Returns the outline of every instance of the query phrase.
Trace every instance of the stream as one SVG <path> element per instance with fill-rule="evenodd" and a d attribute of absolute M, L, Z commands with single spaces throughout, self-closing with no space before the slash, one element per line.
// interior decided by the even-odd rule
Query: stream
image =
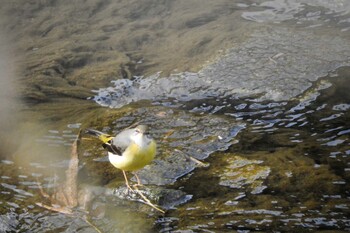
<path fill-rule="evenodd" d="M 76 3 L 52 1 L 9 2 L 0 7 L 2 32 L 8 32 L 7 37 L 0 36 L 1 105 L 0 194 L 0 232 L 248 232 L 346 232 L 350 230 L 350 138 L 350 2 L 344 0 L 330 1 L 324 0 L 216 1 L 161 1 L 157 0 L 116 2 L 95 0 Z M 151 164 L 136 172 L 144 185 L 142 189 L 165 213 L 156 210 L 133 194 L 126 193 L 122 173 L 108 162 L 107 155 L 99 143 L 83 133 L 86 128 L 94 128 L 110 134 L 115 134 L 128 127 L 140 123 L 148 125 L 150 134 L 157 142 L 157 156 Z M 79 162 L 77 166 L 77 206 L 68 210 L 51 202 L 45 193 L 55 194 L 69 178 L 72 146 L 79 134 L 80 139 L 77 151 Z M 134 174 L 127 173 L 132 182 L 136 182 Z"/>

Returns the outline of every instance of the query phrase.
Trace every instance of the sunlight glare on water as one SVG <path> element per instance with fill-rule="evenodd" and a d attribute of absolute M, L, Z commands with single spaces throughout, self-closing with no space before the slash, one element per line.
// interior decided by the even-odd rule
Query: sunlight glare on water
<path fill-rule="evenodd" d="M 349 56 L 350 2 L 346 0 L 297 0 L 233 1 L 229 0 L 207 1 L 111 1 L 95 0 L 72 3 L 57 1 L 23 2 L 14 0 L 9 4 L 4 4 L 0 9 L 7 21 L 3 26 L 13 33 L 17 51 L 13 52 L 0 37 L 0 118 L 1 122 L 0 175 L 0 232 L 232 232 L 276 232 L 349 231 L 350 167 L 350 94 L 350 63 Z M 84 134 L 84 128 L 91 127 L 113 135 L 130 126 L 143 123 L 149 126 L 150 134 L 158 143 L 157 157 L 151 164 L 137 172 L 145 189 L 149 190 L 165 214 L 151 208 L 144 200 L 127 198 L 123 175 L 108 162 L 107 154 L 98 142 Z M 70 190 L 73 186 L 78 190 L 78 205 L 71 209 L 61 203 L 49 202 L 61 194 L 57 190 Z M 74 154 L 71 149 L 78 134 L 83 135 L 77 150 L 79 162 L 76 168 L 78 186 L 66 185 L 74 173 L 69 173 Z M 24 69 L 19 71 L 18 80 L 24 83 L 19 98 L 13 81 L 17 75 L 10 64 L 16 64 Z M 133 174 L 127 173 L 131 183 L 137 181 Z M 63 201 L 72 197 L 60 197 Z"/>
<path fill-rule="evenodd" d="M 279 225 L 276 229 L 349 229 L 350 223 L 347 214 L 350 207 L 348 202 L 349 198 L 349 125 L 345 118 L 349 116 L 348 105 L 350 100 L 347 88 L 349 84 L 349 70 L 347 69 L 333 79 L 320 80 L 307 92 L 294 101 L 286 102 L 257 102 L 247 99 L 232 100 L 227 106 L 215 114 L 224 114 L 239 120 L 250 123 L 239 139 L 239 143 L 232 146 L 233 155 L 220 154 L 211 159 L 213 167 L 196 175 L 189 184 L 184 184 L 184 190 L 192 190 L 191 186 L 198 187 L 203 179 L 219 177 L 221 181 L 213 187 L 207 188 L 207 195 L 197 194 L 192 202 L 186 205 L 187 217 L 194 220 L 193 224 L 178 219 L 168 224 L 177 227 L 184 227 L 195 231 L 207 229 L 215 231 L 222 228 L 238 230 L 265 230 L 270 229 L 272 223 Z M 255 193 L 248 173 L 254 174 L 255 179 L 264 181 L 258 187 L 259 192 Z M 211 216 L 210 220 L 205 221 L 203 216 Z M 231 190 L 224 189 L 219 186 L 229 186 Z M 219 207 L 221 203 L 225 203 L 225 208 Z M 236 154 L 243 156 L 248 159 L 239 158 Z M 211 199 L 212 194 L 217 198 Z M 226 113 L 234 110 L 235 113 Z M 205 112 L 206 108 L 200 110 Z"/>

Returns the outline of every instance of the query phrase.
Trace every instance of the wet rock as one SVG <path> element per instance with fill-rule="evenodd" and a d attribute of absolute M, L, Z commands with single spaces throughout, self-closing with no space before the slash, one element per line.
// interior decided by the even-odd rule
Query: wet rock
<path fill-rule="evenodd" d="M 97 128 L 108 127 L 106 132 L 114 135 L 135 122 L 141 122 L 148 125 L 150 130 L 150 134 L 156 141 L 158 145 L 158 152 L 154 161 L 149 165 L 138 171 L 137 173 L 143 184 L 167 185 L 176 182 L 180 177 L 184 176 L 194 170 L 195 168 L 203 166 L 202 161 L 210 156 L 213 152 L 226 150 L 233 144 L 238 142 L 234 139 L 246 126 L 233 120 L 219 116 L 198 115 L 185 111 L 175 110 L 162 107 L 153 107 L 133 110 L 128 109 L 127 114 L 121 117 L 120 112 L 116 111 L 113 117 L 113 113 L 105 118 L 102 114 L 100 119 L 96 122 Z M 116 176 L 121 175 L 120 171 L 109 164 L 108 159 L 96 161 L 97 158 L 105 158 L 107 154 L 97 142 L 96 143 L 84 144 L 85 151 L 94 156 L 88 156 L 82 159 L 87 161 L 85 168 L 87 173 L 102 178 L 107 181 Z"/>
<path fill-rule="evenodd" d="M 197 167 L 202 166 L 190 158 L 192 157 L 198 160 L 203 160 L 216 151 L 223 151 L 228 149 L 233 143 L 238 143 L 234 139 L 239 132 L 245 128 L 245 125 L 233 122 L 225 118 L 212 116 L 196 116 L 184 111 L 172 111 L 166 110 L 167 117 L 158 118 L 156 124 L 150 122 L 150 126 L 159 138 L 158 139 L 160 148 L 159 153 L 159 157 L 150 165 L 139 171 L 138 174 L 142 181 L 147 183 L 161 185 L 173 183 L 179 178 L 187 174 Z M 162 108 L 158 109 L 157 108 L 142 115 L 147 118 L 147 113 L 152 119 L 151 115 L 163 110 Z M 162 138 L 169 132 L 173 132 L 165 138 L 167 139 Z"/>
<path fill-rule="evenodd" d="M 345 12 L 350 10 L 350 5 L 348 1 L 344 0 L 338 0 L 333 2 L 320 0 L 300 0 L 284 2 L 278 2 L 278 0 L 272 1 L 266 1 L 259 3 L 261 4 L 254 5 L 254 9 L 242 13 L 242 17 L 249 20 L 261 23 L 266 22 L 280 23 L 284 21 L 295 21 L 297 24 L 305 26 L 306 25 L 310 27 L 316 27 L 329 24 L 328 18 L 324 14 L 332 15 L 332 21 L 337 23 L 337 27 L 343 28 L 347 27 L 341 15 Z"/>
<path fill-rule="evenodd" d="M 345 43 L 341 37 L 319 37 L 315 40 L 311 35 L 305 32 L 294 34 L 289 30 L 277 28 L 270 30 L 257 31 L 257 34 L 253 33 L 252 38 L 238 48 L 232 49 L 226 56 L 199 72 L 208 80 L 212 80 L 212 85 L 218 85 L 219 80 L 222 86 L 230 85 L 233 90 L 223 89 L 224 95 L 243 96 L 241 95 L 264 93 L 260 99 L 279 100 L 287 100 L 300 94 L 310 87 L 312 82 L 326 75 L 331 71 L 341 66 L 349 64 L 347 56 L 343 49 L 350 51 L 350 47 L 341 48 L 340 44 Z M 330 42 L 329 46 L 325 51 L 324 44 Z M 312 51 L 312 53 L 305 54 L 304 51 Z M 220 78 L 213 81 L 218 75 Z"/>
<path fill-rule="evenodd" d="M 192 171 L 196 168 L 197 164 L 186 157 L 182 153 L 173 152 L 167 155 L 162 155 L 163 159 L 159 159 L 155 160 L 152 164 L 137 172 L 139 175 L 141 180 L 147 184 L 151 184 L 164 185 L 174 183 L 176 180 Z"/>
<path fill-rule="evenodd" d="M 0 215 L 0 231 L 3 232 L 7 232 L 14 231 L 18 228 L 19 222 L 17 218 L 15 213 L 11 214 L 12 213 L 6 213 L 8 214 Z"/>
<path fill-rule="evenodd" d="M 274 164 L 274 167 L 271 167 L 271 174 L 268 178 L 268 186 L 272 189 L 279 193 L 293 192 L 296 193 L 300 190 L 300 194 L 306 192 L 302 198 L 310 198 L 312 197 L 307 195 L 318 195 L 322 193 L 326 193 L 330 194 L 334 192 L 338 192 L 339 188 L 332 183 L 340 178 L 330 171 L 328 165 L 315 166 L 315 163 L 313 159 L 305 157 L 301 157 L 300 153 L 300 149 L 297 147 L 293 149 L 281 149 L 271 154 L 265 154 L 259 153 L 254 156 L 259 157 L 264 160 L 266 164 L 270 165 Z M 318 181 L 322 180 L 322 182 Z"/>
<path fill-rule="evenodd" d="M 185 203 L 191 199 L 193 195 L 189 195 L 184 192 L 180 190 L 169 189 L 159 186 L 152 186 L 146 185 L 148 186 L 144 186 L 138 187 L 139 192 L 147 198 L 153 204 L 157 205 L 166 210 L 171 209 L 177 206 Z M 108 191 L 106 192 L 121 199 L 129 200 L 130 201 L 145 202 L 145 198 L 144 200 L 137 191 L 130 191 L 125 185 L 116 189 Z"/>
<path fill-rule="evenodd" d="M 146 99 L 154 101 L 158 104 L 179 106 L 178 101 L 183 102 L 209 98 L 213 98 L 257 96 L 258 100 L 270 100 L 279 101 L 291 99 L 302 93 L 311 86 L 314 81 L 326 75 L 331 71 L 341 66 L 349 65 L 348 56 L 350 49 L 349 43 L 340 37 L 332 37 L 322 36 L 315 38 L 314 34 L 303 31 L 296 34 L 292 31 L 284 28 L 269 28 L 255 31 L 249 40 L 232 49 L 214 63 L 207 66 L 197 73 L 184 73 L 174 74 L 168 77 L 162 77 L 158 74 L 129 82 L 127 86 L 123 86 L 123 80 L 114 81 L 115 86 L 99 89 L 95 98 L 96 102 L 102 105 L 117 108 L 132 102 Z M 101 100 L 103 96 L 106 100 Z"/>
<path fill-rule="evenodd" d="M 122 79 L 113 83 L 110 88 L 99 89 L 96 101 L 102 105 L 121 109 L 96 108 L 77 100 L 65 99 L 65 103 L 42 104 L 43 118 L 48 122 L 81 122 L 85 125 L 101 127 L 105 132 L 115 133 L 137 122 L 148 124 L 159 145 L 158 156 L 154 163 L 138 172 L 146 187 L 144 193 L 152 197 L 152 184 L 180 184 L 181 190 L 170 190 L 169 198 L 161 202 L 179 208 L 167 219 L 175 228 L 164 228 L 163 231 L 290 231 L 324 229 L 349 230 L 348 211 L 348 126 L 343 124 L 348 119 L 347 102 L 343 100 L 334 106 L 338 114 L 328 110 L 322 117 L 314 117 L 312 108 L 308 113 L 298 112 L 316 100 L 317 95 L 304 99 L 299 94 L 311 86 L 313 82 L 339 66 L 349 65 L 348 14 L 346 0 L 333 2 L 320 0 L 272 1 L 252 3 L 253 10 L 263 12 L 258 16 L 267 17 L 269 22 L 289 21 L 283 25 L 252 24 L 248 21 L 240 22 L 243 10 L 249 3 L 236 4 L 231 1 L 174 1 L 113 1 L 91 0 L 82 2 L 56 1 L 13 1 L 9 4 L 4 3 L 0 9 L 2 16 L 9 19 L 4 24 L 14 36 L 18 46 L 25 72 L 24 84 L 30 83 L 31 87 L 25 94 L 38 101 L 75 95 L 74 91 L 86 94 L 79 86 L 88 90 L 108 86 L 110 80 Z M 146 205 L 117 198 L 107 198 L 105 193 L 92 191 L 86 194 L 81 193 L 82 203 L 89 202 L 94 194 L 101 198 L 92 204 L 98 224 L 107 232 L 119 231 L 124 232 L 153 232 L 154 218 Z M 17 215 L 16 230 L 49 231 L 53 229 L 72 231 L 84 230 L 89 226 L 82 219 L 42 213 L 41 208 L 38 215 Z M 121 173 L 106 161 L 93 160 L 106 155 L 88 140 L 90 149 L 84 152 L 84 180 L 111 185 L 115 177 L 122 179 Z M 281 119 L 270 121 L 266 117 L 271 108 L 264 108 L 256 101 L 289 99 L 296 96 L 299 103 L 289 112 L 284 112 Z M 25 202 L 22 194 L 15 196 L 16 202 L 5 202 L 13 196 L 11 189 L 3 192 L 4 211 L 10 212 L 14 208 L 18 212 L 31 201 Z M 242 153 L 214 153 L 218 151 L 225 151 L 238 140 L 247 140 Z M 234 105 L 235 97 L 251 96 L 241 106 Z M 197 73 L 199 65 L 214 57 L 219 58 Z M 192 158 L 210 163 L 210 167 L 200 168 Z M 326 23 L 319 31 L 302 26 L 315 26 L 315 22 Z M 175 109 L 194 102 L 192 111 Z M 186 193 L 195 197 L 185 205 L 176 205 L 186 200 Z M 245 128 L 251 136 L 240 138 L 236 137 Z M 51 140 L 56 147 L 64 145 L 66 140 Z M 165 190 L 153 193 L 155 198 L 168 195 Z M 3 171 L 2 178 L 6 183 L 12 174 Z M 272 118 L 285 110 L 281 105 L 279 110 L 272 111 Z M 214 115 L 220 109 L 229 111 L 227 115 Z M 167 75 L 177 67 L 179 74 Z M 148 75 L 164 69 L 165 74 Z M 252 113 L 236 112 L 240 110 L 256 110 Z M 308 148 L 298 146 L 308 140 Z M 316 123 L 321 121 L 325 127 L 320 129 Z M 216 50 L 230 48 L 225 54 Z M 329 123 L 337 118 L 337 126 Z M 295 21 L 302 24 L 289 27 Z M 156 108 L 150 104 L 167 106 Z M 321 109 L 331 105 L 328 101 Z M 111 28 L 111 22 L 119 23 Z M 146 76 L 134 78 L 134 74 Z M 292 129 L 281 132 L 281 128 Z M 314 144 L 319 138 L 323 142 Z M 36 186 L 27 189 L 37 190 Z"/>
<path fill-rule="evenodd" d="M 11 34 L 21 54 L 17 54 L 20 65 L 24 71 L 23 85 L 27 86 L 40 73 L 52 77 L 58 75 L 80 87 L 95 89 L 109 85 L 109 81 L 122 78 L 120 67 L 128 64 L 128 55 L 133 54 L 141 54 L 141 59 L 137 60 L 137 71 L 127 76 L 150 74 L 161 70 L 168 74 L 175 69 L 183 71 L 199 67 L 204 61 L 217 55 L 217 49 L 223 47 L 223 41 L 231 41 L 231 37 L 225 37 L 219 29 L 213 28 L 209 25 L 232 12 L 219 2 L 212 3 L 208 1 L 213 10 L 198 2 L 191 3 L 183 2 L 171 3 L 167 1 L 155 1 L 151 0 L 143 2 L 131 1 L 106 2 L 97 0 L 87 2 L 73 3 L 66 1 L 59 2 L 55 1 L 31 2 L 24 4 L 20 1 L 13 1 L 9 4 L 3 4 L 0 10 L 2 16 L 0 24 L 5 30 L 4 34 Z M 209 31 L 198 33 L 191 29 L 198 26 L 206 28 L 210 27 Z M 32 92 L 25 96 L 39 102 L 42 98 L 35 98 L 40 94 L 34 94 Z M 228 22 L 223 26 L 230 28 L 225 34 L 231 34 L 233 29 Z M 173 12 L 185 12 L 179 21 L 179 13 L 172 13 L 172 9 L 178 9 Z M 193 8 L 200 9 L 197 13 L 187 10 Z M 41 86 L 40 80 L 35 80 L 35 86 Z M 215 39 L 211 36 L 215 34 Z M 220 2 L 228 2 L 224 0 Z"/>
<path fill-rule="evenodd" d="M 214 173 L 214 175 L 219 175 L 220 179 L 219 185 L 227 186 L 231 188 L 242 189 L 247 189 L 253 194 L 258 194 L 268 187 L 264 183 L 271 171 L 270 167 L 262 165 L 263 161 L 261 160 L 251 160 L 247 159 L 237 156 L 232 156 L 226 160 L 229 165 L 221 169 L 218 173 Z"/>

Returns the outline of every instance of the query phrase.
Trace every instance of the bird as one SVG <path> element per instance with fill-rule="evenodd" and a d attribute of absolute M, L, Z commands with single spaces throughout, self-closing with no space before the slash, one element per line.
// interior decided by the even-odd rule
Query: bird
<path fill-rule="evenodd" d="M 91 135 L 97 136 L 102 143 L 103 148 L 107 150 L 110 163 L 115 167 L 122 170 L 127 188 L 133 190 L 129 184 L 126 174 L 127 171 L 134 171 L 138 170 L 151 163 L 151 162 L 155 157 L 157 149 L 157 145 L 154 139 L 150 138 L 147 133 L 147 125 L 139 125 L 135 128 L 125 129 L 115 136 L 110 135 L 94 129 L 87 128 L 85 132 Z M 137 181 L 137 185 L 142 185 L 138 176 L 135 174 Z"/>

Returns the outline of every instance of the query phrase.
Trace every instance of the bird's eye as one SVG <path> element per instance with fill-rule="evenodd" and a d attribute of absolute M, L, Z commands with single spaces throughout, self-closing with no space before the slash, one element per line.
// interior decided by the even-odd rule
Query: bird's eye
<path fill-rule="evenodd" d="M 137 134 L 140 133 L 140 130 L 136 129 L 135 131 Z"/>

